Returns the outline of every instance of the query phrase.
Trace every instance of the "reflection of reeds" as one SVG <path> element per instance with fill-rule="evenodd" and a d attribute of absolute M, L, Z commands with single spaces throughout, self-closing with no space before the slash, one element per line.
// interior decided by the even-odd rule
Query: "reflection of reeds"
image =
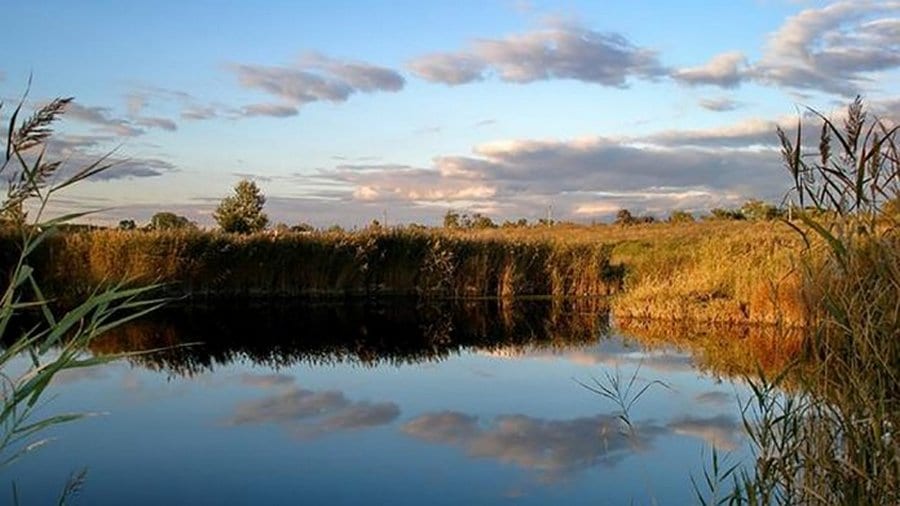
<path fill-rule="evenodd" d="M 267 306 L 254 309 L 221 307 L 215 309 L 173 308 L 163 311 L 157 318 L 147 318 L 119 328 L 91 344 L 92 351 L 99 355 L 155 349 L 162 351 L 134 356 L 129 359 L 151 369 L 189 375 L 243 358 L 262 364 L 280 367 L 301 363 L 324 365 L 346 363 L 370 366 L 385 364 L 397 365 L 440 360 L 464 350 L 492 351 L 514 349 L 533 350 L 595 343 L 606 330 L 607 313 L 600 307 L 580 303 L 552 304 L 545 301 L 517 301 L 513 304 L 482 300 L 453 303 L 417 304 L 413 301 L 381 305 L 347 304 L 314 304 L 301 307 Z M 185 348 L 178 345 L 196 343 Z"/>
<path fill-rule="evenodd" d="M 675 346 L 690 351 L 698 368 L 721 377 L 752 376 L 760 370 L 775 373 L 782 370 L 802 356 L 805 331 L 801 328 L 766 325 L 738 325 L 650 320 L 625 320 L 616 321 L 617 328 L 627 337 L 649 348 L 663 348 Z"/>

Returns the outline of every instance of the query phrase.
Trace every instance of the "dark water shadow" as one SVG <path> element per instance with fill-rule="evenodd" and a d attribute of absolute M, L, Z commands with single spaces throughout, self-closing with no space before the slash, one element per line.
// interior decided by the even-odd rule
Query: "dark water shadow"
<path fill-rule="evenodd" d="M 400 365 L 442 360 L 466 350 L 557 348 L 594 343 L 609 333 L 608 312 L 601 301 L 526 301 L 506 302 L 495 300 L 453 301 L 424 304 L 400 298 L 377 303 L 277 305 L 256 307 L 230 306 L 169 308 L 114 330 L 96 340 L 90 348 L 96 354 L 124 353 L 148 350 L 163 350 L 129 357 L 134 364 L 179 375 L 192 375 L 247 358 L 254 363 L 277 368 L 298 364 L 325 365 L 348 363 L 363 366 Z"/>

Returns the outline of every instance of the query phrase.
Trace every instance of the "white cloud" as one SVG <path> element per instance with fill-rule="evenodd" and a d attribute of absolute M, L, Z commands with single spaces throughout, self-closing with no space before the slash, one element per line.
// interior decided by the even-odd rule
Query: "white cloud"
<path fill-rule="evenodd" d="M 705 66 L 680 69 L 672 73 L 672 77 L 676 80 L 690 85 L 709 84 L 729 88 L 738 86 L 745 77 L 747 64 L 745 55 L 740 52 L 728 52 L 714 56 Z"/>
<path fill-rule="evenodd" d="M 844 96 L 851 96 L 861 92 L 871 85 L 874 73 L 900 68 L 900 2 L 886 1 L 853 0 L 837 2 L 820 8 L 806 9 L 785 20 L 781 27 L 769 36 L 760 59 L 750 64 L 744 63 L 742 54 L 737 52 L 723 53 L 713 57 L 705 66 L 675 70 L 671 77 L 686 84 L 706 84 L 732 88 L 746 81 L 798 89 L 817 90 Z"/>
<path fill-rule="evenodd" d="M 258 116 L 266 116 L 282 118 L 298 115 L 298 110 L 294 107 L 289 105 L 261 103 L 263 104 L 253 104 L 242 107 L 242 114 L 249 117 Z"/>
<path fill-rule="evenodd" d="M 716 112 L 722 112 L 731 111 L 739 108 L 743 105 L 735 100 L 725 97 L 719 97 L 715 98 L 703 98 L 698 101 L 699 105 L 705 109 Z"/>
<path fill-rule="evenodd" d="M 620 34 L 602 33 L 571 25 L 558 25 L 497 39 L 480 39 L 471 43 L 468 49 L 457 52 L 425 55 L 410 62 L 409 67 L 416 75 L 429 81 L 453 85 L 463 84 L 484 79 L 491 75 L 508 82 L 521 83 L 555 79 L 571 79 L 613 87 L 625 87 L 630 77 L 655 78 L 665 74 L 655 51 L 636 46 Z"/>
<path fill-rule="evenodd" d="M 396 71 L 362 62 L 346 62 L 315 54 L 310 54 L 303 57 L 295 64 L 282 66 L 251 64 L 233 64 L 228 67 L 238 78 L 239 82 L 243 87 L 259 90 L 276 97 L 295 107 L 318 101 L 343 102 L 355 93 L 395 92 L 400 91 L 405 85 L 405 79 Z"/>

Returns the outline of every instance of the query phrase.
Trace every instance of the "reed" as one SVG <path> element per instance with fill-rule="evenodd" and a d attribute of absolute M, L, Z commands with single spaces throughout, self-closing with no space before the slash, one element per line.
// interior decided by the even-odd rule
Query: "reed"
<path fill-rule="evenodd" d="M 130 284 L 165 283 L 171 295 L 199 299 L 414 295 L 429 298 L 540 296 L 600 296 L 613 292 L 619 283 L 618 270 L 610 265 L 611 246 L 599 243 L 567 243 L 538 240 L 512 240 L 446 235 L 430 231 L 386 230 L 353 233 L 273 234 L 238 235 L 198 231 L 165 231 L 149 232 L 107 230 L 59 235 L 35 253 L 44 286 L 57 296 L 78 297 L 94 287 L 126 281 Z"/>
<path fill-rule="evenodd" d="M 0 176 L 7 180 L 6 196 L 0 200 L 0 216 L 7 230 L 2 250 L 6 277 L 0 291 L 0 436 L 0 470 L 6 471 L 12 464 L 51 441 L 42 435 L 49 427 L 83 418 L 83 413 L 41 415 L 39 403 L 56 374 L 64 370 L 92 366 L 110 361 L 117 357 L 87 357 L 86 352 L 93 339 L 107 331 L 156 309 L 162 301 L 143 298 L 153 286 L 127 288 L 116 284 L 94 289 L 69 305 L 68 310 L 58 311 L 44 295 L 37 270 L 43 267 L 35 264 L 37 249 L 51 239 L 67 221 L 81 217 L 84 213 L 44 220 L 43 212 L 51 198 L 59 191 L 110 168 L 103 158 L 66 174 L 62 173 L 63 160 L 47 160 L 45 147 L 53 132 L 53 124 L 73 99 L 59 98 L 40 108 L 30 117 L 20 121 L 24 96 L 9 118 L 3 150 L 5 154 L 0 160 Z M 78 493 L 85 480 L 85 472 L 71 474 L 57 502 L 64 505 Z M 11 363 L 26 358 L 25 366 L 18 373 L 12 370 Z M 18 492 L 13 481 L 12 503 L 19 504 Z"/>
<path fill-rule="evenodd" d="M 100 230 L 59 235 L 36 252 L 44 285 L 55 295 L 74 298 L 100 283 L 166 283 L 169 295 L 189 297 L 193 300 L 315 298 L 412 295 L 428 298 L 594 297 L 612 295 L 612 310 L 617 318 L 804 326 L 809 320 L 809 307 L 800 287 L 800 274 L 793 259 L 804 243 L 785 223 L 706 221 L 694 223 L 656 223 L 624 227 L 608 225 L 562 225 L 479 230 L 430 229 L 417 227 L 340 232 L 235 235 L 204 231 L 134 231 Z"/>
<path fill-rule="evenodd" d="M 843 504 L 865 505 L 900 504 L 900 449 L 896 433 L 900 423 L 900 241 L 895 214 L 886 206 L 900 195 L 900 159 L 895 141 L 898 128 L 868 117 L 859 98 L 850 105 L 842 126 L 813 111 L 822 121 L 817 152 L 807 155 L 800 122 L 793 137 L 779 130 L 785 164 L 792 175 L 800 225 L 794 227 L 807 246 L 799 258 L 801 291 L 808 304 L 813 324 L 805 349 L 806 367 L 800 376 L 804 389 L 784 390 L 785 380 L 795 368 L 788 368 L 774 376 L 763 373 L 749 380 L 755 394 L 744 407 L 746 429 L 755 455 L 754 466 L 720 474 L 717 479 L 733 481 L 732 493 L 721 501 L 733 504 Z"/>

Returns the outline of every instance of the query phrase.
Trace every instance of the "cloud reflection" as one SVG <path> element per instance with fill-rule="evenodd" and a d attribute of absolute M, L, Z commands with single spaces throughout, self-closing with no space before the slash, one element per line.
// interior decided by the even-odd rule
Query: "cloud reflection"
<path fill-rule="evenodd" d="M 647 447 L 654 438 L 668 432 L 666 428 L 647 422 L 635 424 L 635 433 L 624 433 L 618 416 L 603 414 L 566 420 L 551 420 L 522 415 L 500 415 L 487 424 L 481 424 L 477 417 L 451 411 L 424 414 L 403 425 L 403 432 L 419 440 L 461 447 L 470 457 L 489 458 L 536 472 L 542 481 L 556 481 L 600 464 L 614 465 L 630 454 Z"/>
<path fill-rule="evenodd" d="M 638 366 L 662 373 L 690 372 L 695 369 L 693 357 L 688 353 L 674 350 L 648 350 L 621 342 L 607 340 L 592 346 L 576 347 L 561 350 L 545 349 L 527 349 L 523 351 L 520 347 L 512 347 L 489 351 L 484 353 L 490 356 L 502 358 L 513 358 L 518 359 L 524 357 L 551 360 L 566 360 L 581 366 L 590 367 L 601 365 L 614 367 L 625 366 Z"/>
<path fill-rule="evenodd" d="M 318 391 L 301 388 L 293 384 L 294 377 L 282 374 L 248 375 L 241 376 L 240 381 L 244 384 L 265 388 L 279 389 L 277 393 L 261 399 L 239 403 L 227 423 L 232 426 L 274 424 L 282 426 L 297 437 L 312 437 L 334 432 L 359 429 L 389 424 L 395 420 L 400 414 L 399 406 L 391 402 L 381 402 L 353 401 L 347 398 L 344 393 L 338 390 L 324 390 Z"/>
<path fill-rule="evenodd" d="M 630 455 L 648 449 L 659 437 L 684 436 L 698 438 L 719 449 L 731 451 L 739 447 L 743 438 L 742 425 L 730 416 L 694 417 L 688 416 L 663 424 L 647 421 L 632 422 L 632 430 L 625 430 L 619 417 L 613 413 L 569 419 L 546 419 L 518 414 L 500 415 L 490 420 L 455 411 L 424 413 L 403 425 L 402 430 L 407 435 L 426 442 L 457 447 L 471 457 L 492 459 L 536 473 L 539 480 L 546 483 L 562 480 L 599 465 L 614 466 Z"/>
<path fill-rule="evenodd" d="M 733 418 L 726 415 L 719 415 L 711 417 L 686 417 L 671 423 L 667 426 L 675 433 L 699 438 L 704 440 L 712 446 L 718 449 L 731 451 L 736 449 L 740 444 L 743 433 L 743 427 Z"/>

